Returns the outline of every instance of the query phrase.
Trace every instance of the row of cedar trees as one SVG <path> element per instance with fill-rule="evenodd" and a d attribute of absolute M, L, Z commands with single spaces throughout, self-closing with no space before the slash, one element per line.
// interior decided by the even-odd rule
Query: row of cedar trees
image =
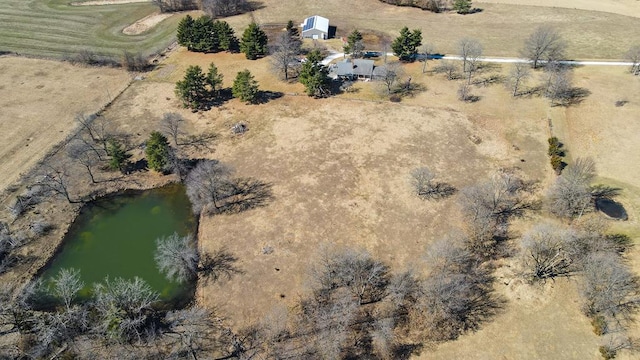
<path fill-rule="evenodd" d="M 188 51 L 203 52 L 211 52 L 213 53 L 223 51 L 235 52 L 240 51 L 246 55 L 247 59 L 254 60 L 262 56 L 266 55 L 268 38 L 265 33 L 256 23 L 252 22 L 243 33 L 242 39 L 238 40 L 234 31 L 226 21 L 214 20 L 208 16 L 203 16 L 197 19 L 194 19 L 188 15 L 178 24 L 177 35 L 178 43 L 183 46 L 187 47 Z"/>

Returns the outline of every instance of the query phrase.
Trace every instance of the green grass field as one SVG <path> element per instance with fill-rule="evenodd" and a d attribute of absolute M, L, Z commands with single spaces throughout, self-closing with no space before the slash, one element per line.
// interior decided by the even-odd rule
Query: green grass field
<path fill-rule="evenodd" d="M 179 16 L 174 16 L 165 20 L 146 33 L 132 36 L 123 34 L 122 29 L 159 9 L 150 3 L 139 3 L 116 5 L 90 6 L 70 6 L 71 0 L 1 0 L 0 5 L 0 52 L 12 52 L 24 55 L 43 57 L 62 58 L 87 50 L 103 55 L 120 56 L 123 51 L 140 52 L 146 55 L 152 54 L 165 48 L 174 38 Z"/>

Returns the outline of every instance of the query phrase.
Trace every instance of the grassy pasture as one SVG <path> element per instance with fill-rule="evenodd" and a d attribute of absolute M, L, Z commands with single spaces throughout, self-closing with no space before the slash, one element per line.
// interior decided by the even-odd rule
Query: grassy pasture
<path fill-rule="evenodd" d="M 150 3 L 139 3 L 98 6 L 70 6 L 68 0 L 3 0 L 0 4 L 0 52 L 13 52 L 23 55 L 59 58 L 85 50 L 89 50 L 104 55 L 121 55 L 123 50 L 148 54 L 162 50 L 174 39 L 176 26 L 179 20 L 178 15 L 168 18 L 146 33 L 131 36 L 121 33 L 125 27 L 144 17 L 157 11 L 157 7 Z"/>
<path fill-rule="evenodd" d="M 434 44 L 437 51 L 450 54 L 457 52 L 456 42 L 463 37 L 476 38 L 483 44 L 486 56 L 517 56 L 525 38 L 539 25 L 551 25 L 557 28 L 568 42 L 568 57 L 579 59 L 620 59 L 632 44 L 640 43 L 640 33 L 634 31 L 640 24 L 640 19 L 630 16 L 597 11 L 539 6 L 476 3 L 483 11 L 479 13 L 465 16 L 453 13 L 436 14 L 415 8 L 401 7 L 385 4 L 377 0 L 348 1 L 334 0 L 297 2 L 294 6 L 288 1 L 270 0 L 263 0 L 261 8 L 248 15 L 229 18 L 230 23 L 238 29 L 243 27 L 253 19 L 260 24 L 279 23 L 291 19 L 300 24 L 305 17 L 316 14 L 329 18 L 330 24 L 337 27 L 337 37 L 346 36 L 355 28 L 362 30 L 372 30 L 396 37 L 403 26 L 422 29 L 424 42 Z"/>

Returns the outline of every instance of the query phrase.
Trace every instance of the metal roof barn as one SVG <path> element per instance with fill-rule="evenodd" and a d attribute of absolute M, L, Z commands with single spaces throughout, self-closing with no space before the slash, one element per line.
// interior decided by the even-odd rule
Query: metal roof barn
<path fill-rule="evenodd" d="M 329 30 L 329 19 L 316 15 L 309 17 L 301 24 L 302 28 L 302 38 L 322 39 L 324 40 L 328 38 Z"/>

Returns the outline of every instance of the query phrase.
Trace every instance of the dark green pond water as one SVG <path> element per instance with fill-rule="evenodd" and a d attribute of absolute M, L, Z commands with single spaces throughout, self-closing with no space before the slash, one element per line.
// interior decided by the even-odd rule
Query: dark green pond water
<path fill-rule="evenodd" d="M 73 268 L 80 269 L 85 286 L 80 296 L 87 296 L 93 283 L 102 282 L 106 277 L 131 279 L 137 276 L 143 279 L 155 290 L 161 294 L 161 300 L 173 301 L 188 295 L 193 285 L 170 282 L 158 271 L 154 259 L 154 254 L 157 238 L 170 235 L 175 232 L 183 236 L 196 230 L 196 222 L 191 212 L 190 203 L 182 185 L 174 184 L 160 188 L 142 192 L 128 193 L 96 201 L 85 206 L 67 234 L 62 247 L 43 274 L 45 281 L 56 275 L 60 268 Z"/>

